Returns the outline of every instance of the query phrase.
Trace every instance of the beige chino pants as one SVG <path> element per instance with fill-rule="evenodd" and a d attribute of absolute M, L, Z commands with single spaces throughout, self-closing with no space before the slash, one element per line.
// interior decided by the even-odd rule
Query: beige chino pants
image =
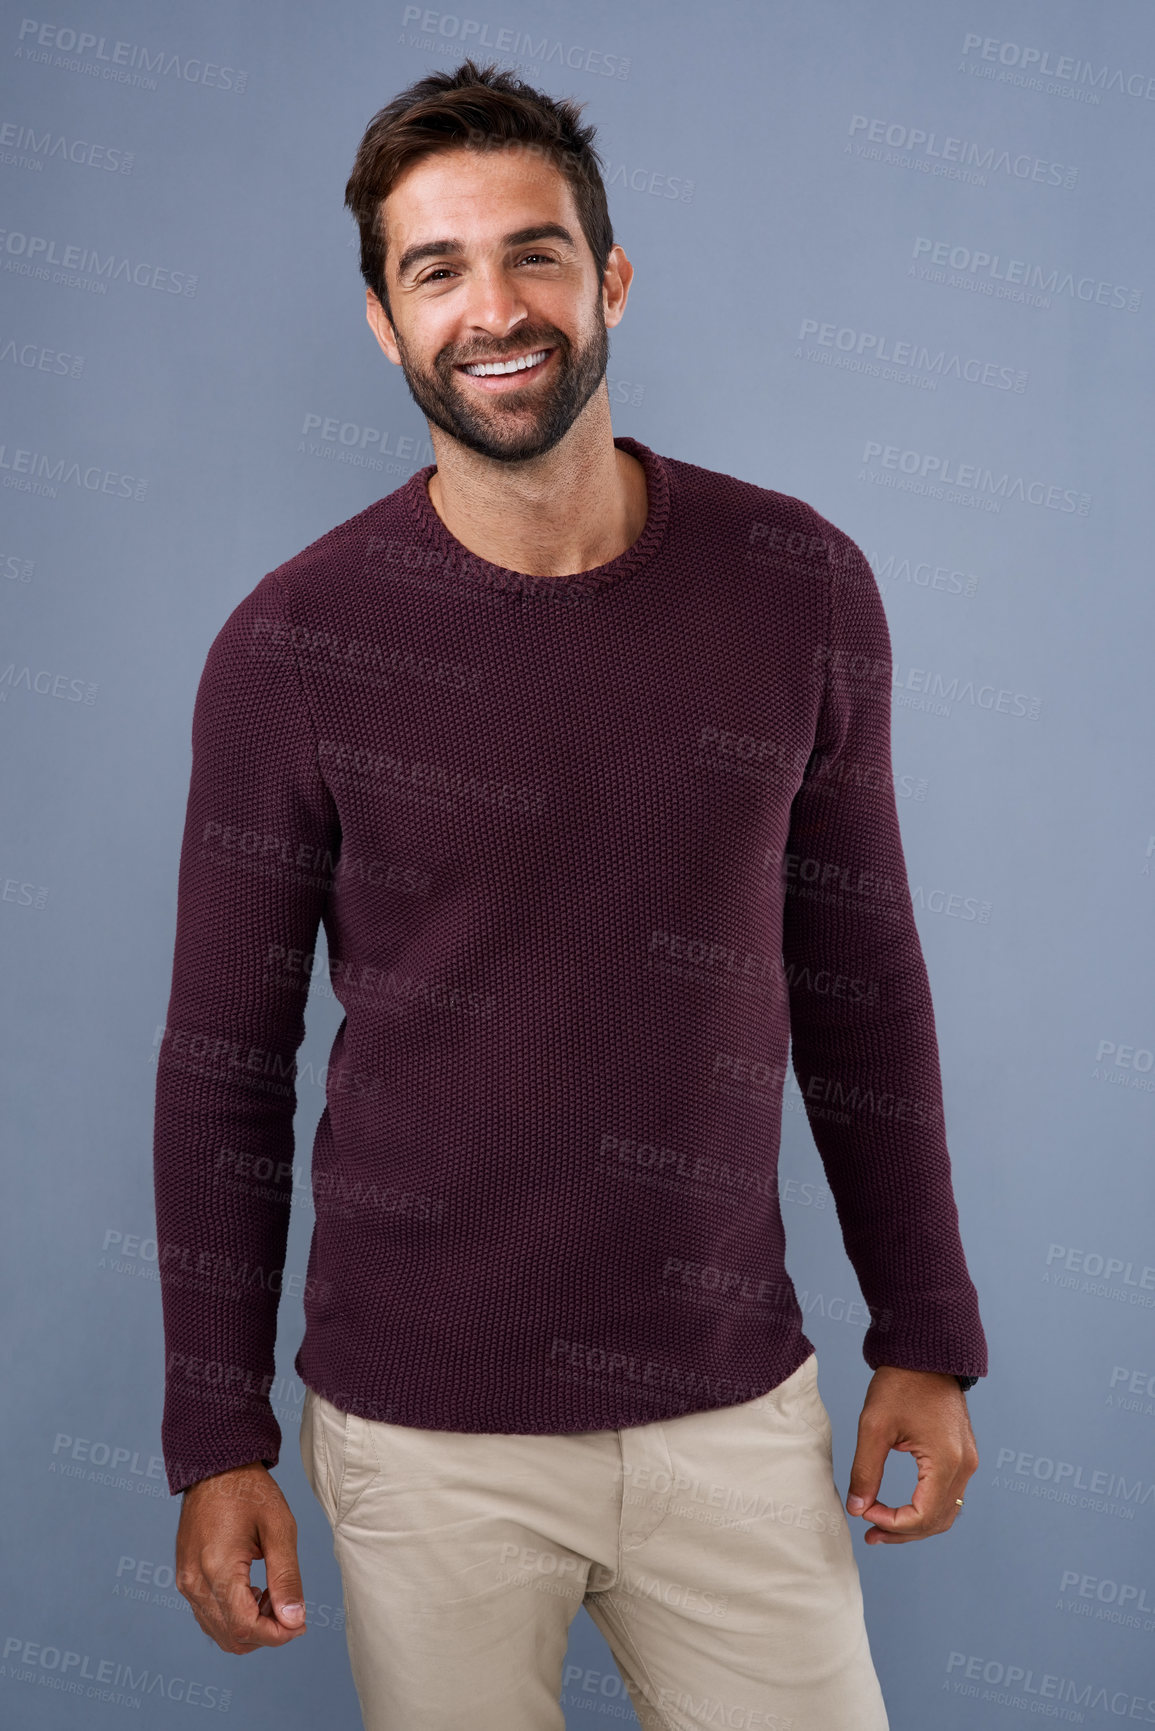
<path fill-rule="evenodd" d="M 628 1718 L 626 1691 L 644 1731 L 888 1731 L 888 1719 L 871 1657 L 850 1527 L 833 1477 L 830 1421 L 818 1388 L 815 1352 L 783 1384 L 753 1401 L 618 1430 L 548 1435 L 476 1434 L 407 1427 L 349 1415 L 307 1388 L 299 1437 L 305 1474 L 329 1522 L 343 1582 L 349 1655 L 366 1731 L 565 1731 L 565 1705 Z M 565 1665 L 569 1626 L 583 1603 L 611 1650 L 621 1680 Z"/>

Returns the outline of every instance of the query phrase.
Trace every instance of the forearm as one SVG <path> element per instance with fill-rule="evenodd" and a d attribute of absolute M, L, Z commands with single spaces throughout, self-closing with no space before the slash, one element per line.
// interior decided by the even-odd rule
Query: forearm
<path fill-rule="evenodd" d="M 214 641 L 199 686 L 193 724 L 193 762 L 180 861 L 172 986 L 157 1064 L 154 1142 L 154 1178 L 166 1360 L 166 1392 L 162 1438 L 171 1487 L 259 1458 L 276 1460 L 281 1435 L 268 1397 L 274 1378 L 275 1333 L 292 1196 L 295 1055 L 303 1038 L 306 980 L 283 965 L 286 954 L 312 952 L 325 902 L 340 835 L 335 810 L 318 768 L 316 746 L 275 583 L 265 581 L 236 608 Z"/>

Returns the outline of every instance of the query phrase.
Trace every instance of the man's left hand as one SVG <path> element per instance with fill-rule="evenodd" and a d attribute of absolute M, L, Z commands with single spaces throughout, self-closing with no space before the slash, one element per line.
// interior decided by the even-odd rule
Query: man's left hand
<path fill-rule="evenodd" d="M 964 1394 L 955 1376 L 881 1365 L 874 1372 L 859 1421 L 857 1445 L 850 1478 L 846 1510 L 872 1523 L 864 1537 L 867 1544 L 903 1543 L 948 1531 L 960 1511 L 957 1500 L 964 1498 L 966 1484 L 978 1468 L 979 1458 Z M 910 1502 L 896 1509 L 877 1501 L 888 1453 L 891 1448 L 911 1453 L 917 1462 L 918 1480 Z"/>

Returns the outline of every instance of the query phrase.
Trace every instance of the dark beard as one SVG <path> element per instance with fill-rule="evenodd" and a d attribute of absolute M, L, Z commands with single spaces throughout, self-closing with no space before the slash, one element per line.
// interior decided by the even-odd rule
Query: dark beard
<path fill-rule="evenodd" d="M 507 414 L 498 398 L 490 404 L 468 399 L 469 386 L 462 384 L 446 351 L 437 357 L 432 372 L 419 372 L 407 354 L 400 333 L 394 328 L 402 369 L 412 397 L 429 422 L 471 450 L 496 461 L 510 463 L 526 461 L 550 451 L 563 438 L 604 378 L 608 357 L 608 332 L 602 319 L 599 292 L 595 330 L 587 346 L 575 352 L 565 335 L 550 326 L 519 336 L 510 353 L 524 353 L 540 347 L 555 348 L 554 375 L 548 387 L 532 386 L 537 393 L 532 418 L 522 408 Z"/>

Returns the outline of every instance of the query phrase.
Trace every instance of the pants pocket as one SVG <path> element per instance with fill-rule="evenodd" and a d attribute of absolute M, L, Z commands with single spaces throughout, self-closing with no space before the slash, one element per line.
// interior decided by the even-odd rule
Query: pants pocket
<path fill-rule="evenodd" d="M 831 1431 L 830 1420 L 819 1390 L 817 1376 L 817 1353 L 813 1353 L 786 1378 L 766 1394 L 749 1403 L 752 1410 L 771 1414 L 789 1426 L 801 1423 L 821 1436 L 828 1436 Z"/>
<path fill-rule="evenodd" d="M 312 1389 L 306 1385 L 300 1431 L 300 1448 L 303 1469 L 310 1487 L 332 1526 L 337 1517 L 337 1480 L 334 1475 L 332 1461 L 332 1422 L 330 1415 L 334 1410 Z"/>
<path fill-rule="evenodd" d="M 335 1532 L 349 1518 L 362 1496 L 379 1479 L 381 1468 L 372 1437 L 373 1426 L 370 1421 L 338 1407 L 311 1389 L 307 1398 L 308 1422 L 304 1428 L 305 1442 L 311 1444 L 315 1479 L 314 1490 Z"/>
<path fill-rule="evenodd" d="M 817 1354 L 813 1352 L 800 1368 L 804 1373 L 799 1390 L 799 1415 L 820 1435 L 829 1436 L 832 1428 L 830 1419 L 819 1389 L 817 1369 Z"/>

